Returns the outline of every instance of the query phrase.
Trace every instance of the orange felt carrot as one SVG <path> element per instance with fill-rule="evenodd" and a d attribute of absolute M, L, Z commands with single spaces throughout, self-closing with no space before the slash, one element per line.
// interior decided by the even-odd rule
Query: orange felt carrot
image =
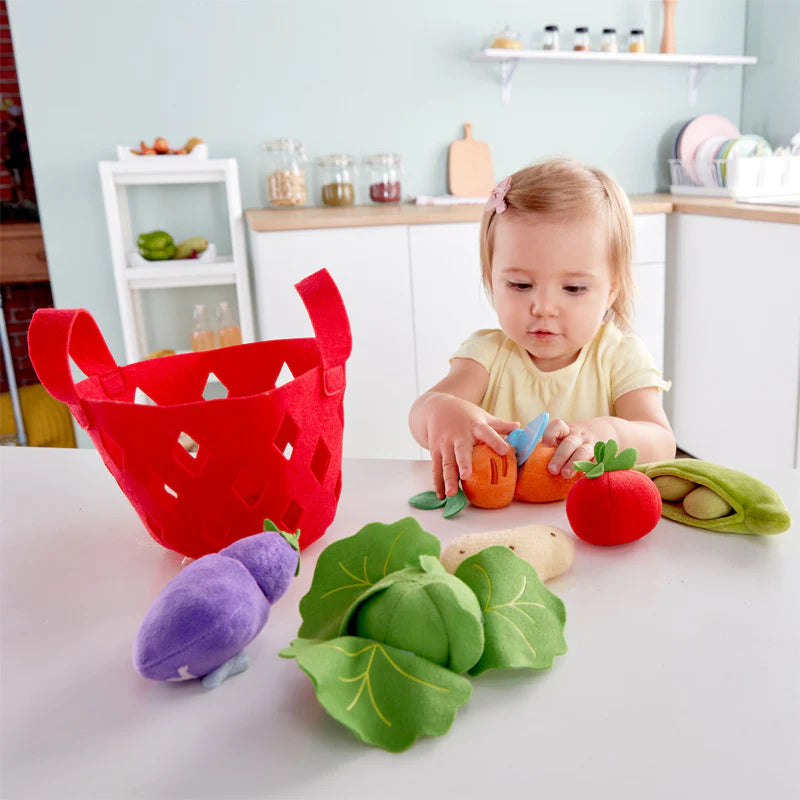
<path fill-rule="evenodd" d="M 463 490 L 467 498 L 473 505 L 483 508 L 500 508 L 508 505 L 512 502 L 517 478 L 517 466 L 514 450 L 510 449 L 508 453 L 501 456 L 484 443 L 479 443 L 473 448 L 471 477 L 462 481 Z"/>
<path fill-rule="evenodd" d="M 546 446 L 540 442 L 535 447 L 529 456 L 519 469 L 514 497 L 523 501 L 535 503 L 549 502 L 565 499 L 573 483 L 582 475 L 578 472 L 570 479 L 563 478 L 560 474 L 554 475 L 548 471 L 547 467 L 557 447 Z"/>

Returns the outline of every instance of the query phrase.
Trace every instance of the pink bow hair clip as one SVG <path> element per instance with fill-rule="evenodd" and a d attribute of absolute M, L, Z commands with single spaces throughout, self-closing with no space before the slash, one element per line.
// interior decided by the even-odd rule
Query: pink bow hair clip
<path fill-rule="evenodd" d="M 494 210 L 497 214 L 501 214 L 506 211 L 507 205 L 505 201 L 505 197 L 511 185 L 511 176 L 507 176 L 493 188 L 485 209 L 489 211 Z"/>

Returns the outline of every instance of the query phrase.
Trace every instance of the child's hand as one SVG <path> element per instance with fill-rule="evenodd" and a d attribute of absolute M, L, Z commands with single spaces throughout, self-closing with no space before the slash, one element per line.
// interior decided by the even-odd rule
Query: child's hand
<path fill-rule="evenodd" d="M 553 474 L 561 473 L 564 478 L 571 478 L 575 471 L 573 463 L 579 460 L 592 460 L 594 453 L 594 446 L 595 442 L 602 439 L 592 428 L 590 420 L 582 421 L 570 425 L 560 418 L 553 418 L 546 427 L 541 442 L 547 446 L 557 448 L 550 461 L 548 467 L 549 471 Z"/>
<path fill-rule="evenodd" d="M 472 450 L 476 443 L 484 442 L 501 456 L 512 448 L 502 436 L 519 427 L 519 423 L 505 421 L 486 412 L 472 402 L 447 394 L 441 394 L 431 399 L 432 405 L 427 426 L 427 440 L 432 459 L 432 468 L 434 488 L 439 499 L 457 494 L 458 488 L 458 479 L 468 479 L 472 473 Z"/>

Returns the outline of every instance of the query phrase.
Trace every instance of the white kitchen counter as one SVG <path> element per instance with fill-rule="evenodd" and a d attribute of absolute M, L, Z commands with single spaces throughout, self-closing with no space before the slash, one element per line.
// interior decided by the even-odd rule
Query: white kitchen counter
<path fill-rule="evenodd" d="M 566 602 L 568 652 L 547 672 L 488 673 L 472 681 L 473 693 L 445 737 L 420 740 L 402 755 L 365 746 L 323 711 L 308 679 L 294 661 L 277 658 L 299 628 L 298 602 L 310 585 L 316 558 L 326 545 L 374 520 L 390 522 L 410 514 L 407 497 L 428 487 L 429 464 L 409 461 L 346 461 L 339 514 L 326 536 L 303 553 L 300 575 L 277 605 L 261 635 L 247 648 L 251 668 L 209 692 L 199 684 L 159 684 L 138 677 L 131 664 L 131 645 L 138 626 L 154 597 L 179 570 L 181 558 L 152 541 L 94 450 L 0 449 L 0 553 L 2 557 L 2 631 L 0 795 L 5 798 L 396 798 L 460 797 L 627 798 L 788 798 L 800 792 L 797 757 L 800 747 L 800 528 L 772 537 L 714 534 L 665 521 L 640 542 L 606 550 L 577 541 L 574 568 L 548 585 Z M 437 512 L 414 512 L 422 524 L 445 542 L 461 533 L 543 521 L 569 530 L 562 503 L 537 506 L 516 503 L 500 512 L 470 508 L 449 522 Z M 797 521 L 800 517 L 800 475 L 782 470 L 772 478 Z"/>

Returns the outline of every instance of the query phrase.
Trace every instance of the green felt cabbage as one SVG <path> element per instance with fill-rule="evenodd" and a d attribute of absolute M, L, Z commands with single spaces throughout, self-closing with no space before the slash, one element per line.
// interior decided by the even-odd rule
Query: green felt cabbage
<path fill-rule="evenodd" d="M 284 657 L 294 657 L 313 682 L 318 699 L 329 714 L 353 731 L 364 742 L 377 745 L 394 752 L 405 750 L 421 735 L 440 736 L 448 731 L 458 708 L 469 700 L 472 686 L 466 678 L 411 653 L 367 639 L 346 636 L 324 641 L 298 639 L 279 654 Z"/>
<path fill-rule="evenodd" d="M 340 629 L 341 634 L 349 633 L 407 650 L 458 673 L 465 672 L 477 662 L 483 652 L 484 640 L 482 613 L 475 595 L 460 579 L 448 574 L 436 556 L 420 555 L 419 565 L 391 573 L 368 589 L 346 613 Z"/>
<path fill-rule="evenodd" d="M 420 555 L 440 556 L 440 543 L 438 538 L 423 530 L 414 517 L 407 517 L 392 524 L 370 523 L 353 536 L 332 543 L 321 554 L 317 562 L 310 590 L 301 600 L 299 607 L 303 621 L 298 635 L 303 638 L 329 639 L 339 635 L 345 614 L 354 602 L 376 583 L 392 572 L 417 565 Z"/>
<path fill-rule="evenodd" d="M 685 513 L 680 504 L 662 502 L 662 515 L 676 522 L 721 532 L 756 534 L 774 534 L 783 532 L 791 526 L 791 518 L 785 505 L 777 492 L 759 480 L 745 473 L 710 462 L 696 459 L 676 459 L 667 461 L 638 465 L 634 467 L 652 479 L 664 475 L 677 476 L 707 487 L 728 503 L 734 511 L 728 516 L 707 520 L 697 519 Z"/>
<path fill-rule="evenodd" d="M 299 604 L 303 619 L 298 638 L 279 655 L 295 659 L 312 680 L 320 702 L 335 719 L 352 729 L 361 740 L 397 752 L 410 746 L 419 735 L 441 735 L 449 729 L 458 708 L 470 698 L 471 686 L 461 672 L 476 674 L 491 668 L 528 667 L 541 670 L 552 665 L 554 655 L 567 651 L 563 636 L 565 617 L 563 603 L 541 584 L 533 567 L 504 547 L 491 547 L 463 562 L 453 577 L 439 563 L 440 540 L 423 530 L 412 517 L 391 524 L 371 523 L 351 537 L 332 543 L 320 554 L 310 589 Z"/>
<path fill-rule="evenodd" d="M 477 664 L 470 670 L 470 674 L 477 675 L 489 669 L 525 668 L 546 669 L 551 667 L 555 656 L 567 652 L 567 647 L 563 633 L 567 615 L 563 602 L 546 588 L 531 565 L 503 546 L 492 546 L 463 561 L 454 574 L 471 588 L 477 597 L 484 616 L 485 642 L 484 652 Z"/>

